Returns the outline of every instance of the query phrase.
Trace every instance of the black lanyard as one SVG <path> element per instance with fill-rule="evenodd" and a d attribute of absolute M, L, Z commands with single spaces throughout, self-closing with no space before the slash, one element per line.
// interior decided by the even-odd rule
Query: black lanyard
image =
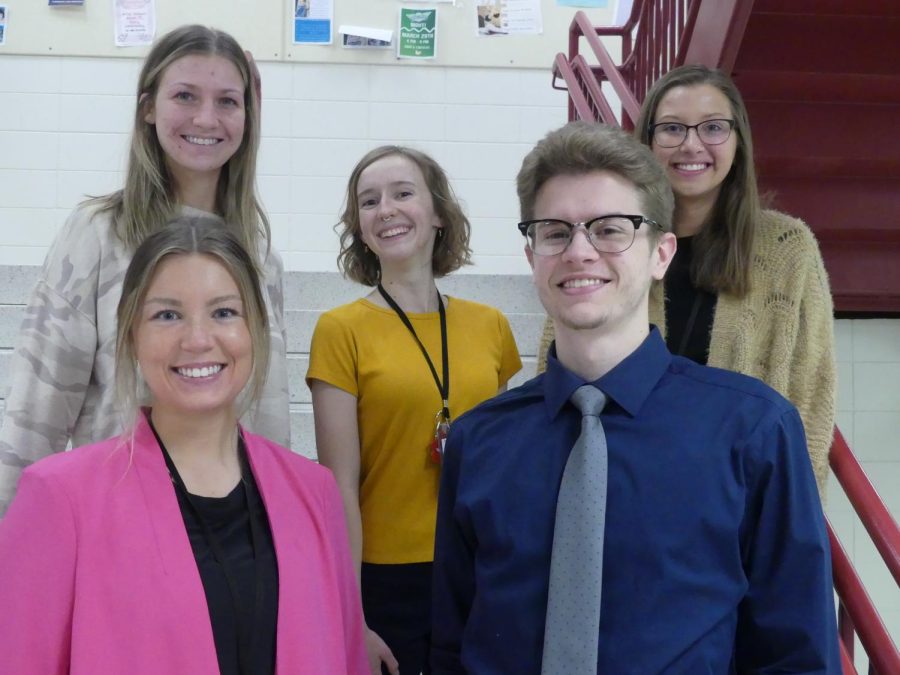
<path fill-rule="evenodd" d="M 449 388 L 450 384 L 449 371 L 449 363 L 447 338 L 446 313 L 439 290 L 437 296 L 440 320 L 442 351 L 443 383 L 439 377 L 430 356 L 416 333 L 412 324 L 407 316 L 399 306 L 387 292 L 380 282 L 377 287 L 381 295 L 409 330 L 420 349 L 430 369 L 442 400 L 443 407 L 441 413 L 448 424 L 450 420 L 449 403 Z"/>
<path fill-rule="evenodd" d="M 261 534 L 247 486 L 247 477 L 250 473 L 243 437 L 238 436 L 238 451 L 241 468 L 241 480 L 249 521 L 254 562 L 255 596 L 253 615 L 245 620 L 245 612 L 231 565 L 226 557 L 219 541 L 195 504 L 165 446 L 148 415 L 148 422 L 162 452 L 172 481 L 186 501 L 191 512 L 201 526 L 206 542 L 211 550 L 216 561 L 222 569 L 231 596 L 238 639 L 237 649 L 240 672 L 244 675 L 253 675 L 251 658 L 255 648 L 255 626 L 260 624 L 263 594 L 263 585 L 259 567 L 259 556 L 263 546 Z"/>

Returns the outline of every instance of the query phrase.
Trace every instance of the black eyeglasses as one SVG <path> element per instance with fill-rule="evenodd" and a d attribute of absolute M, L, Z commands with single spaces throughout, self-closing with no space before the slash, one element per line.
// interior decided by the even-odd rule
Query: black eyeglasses
<path fill-rule="evenodd" d="M 676 122 L 663 122 L 651 125 L 649 129 L 653 142 L 664 148 L 672 148 L 680 146 L 686 139 L 690 130 L 695 129 L 701 142 L 710 145 L 716 145 L 721 144 L 728 140 L 735 125 L 735 119 L 711 119 L 694 125 L 687 125 Z"/>
<path fill-rule="evenodd" d="M 643 222 L 662 230 L 659 224 L 640 215 L 611 214 L 597 217 L 586 222 L 574 223 L 559 219 L 548 219 L 532 220 L 518 223 L 518 228 L 523 235 L 527 237 L 530 248 L 536 255 L 547 256 L 557 255 L 565 251 L 573 238 L 576 228 L 583 227 L 588 239 L 598 252 L 617 253 L 627 250 L 634 242 L 637 231 Z"/>

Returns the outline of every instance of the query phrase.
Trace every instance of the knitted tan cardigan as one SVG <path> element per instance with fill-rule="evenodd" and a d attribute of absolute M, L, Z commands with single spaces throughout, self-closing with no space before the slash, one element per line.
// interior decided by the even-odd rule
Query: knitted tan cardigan
<path fill-rule="evenodd" d="M 828 453 L 833 436 L 836 384 L 836 369 L 834 360 L 833 307 L 827 277 L 815 238 L 802 221 L 775 211 L 763 211 L 757 232 L 749 292 L 743 299 L 723 293 L 718 296 L 710 339 L 708 365 L 739 372 L 759 378 L 790 400 L 798 409 L 804 423 L 810 456 L 820 493 L 823 498 L 828 474 Z M 650 295 L 650 323 L 657 325 L 665 337 L 663 284 L 655 284 Z M 553 324 L 548 318 L 545 324 L 538 355 L 538 373 L 546 368 L 546 354 L 553 337 Z"/>

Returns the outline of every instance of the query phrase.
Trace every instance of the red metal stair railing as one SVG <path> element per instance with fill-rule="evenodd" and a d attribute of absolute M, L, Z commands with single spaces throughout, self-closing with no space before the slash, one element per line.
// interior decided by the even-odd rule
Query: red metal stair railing
<path fill-rule="evenodd" d="M 639 104 L 633 92 L 633 84 L 625 74 L 629 72 L 631 66 L 617 66 L 598 36 L 613 36 L 621 39 L 623 61 L 628 61 L 631 55 L 631 34 L 637 22 L 642 2 L 636 2 L 632 9 L 631 18 L 621 27 L 594 27 L 584 12 L 577 11 L 569 28 L 569 54 L 557 54 L 553 67 L 552 88 L 569 91 L 569 121 L 580 119 L 618 125 L 618 120 L 601 88 L 602 81 L 610 82 L 624 109 L 623 121 L 625 128 L 632 128 L 639 111 Z M 587 39 L 595 58 L 600 66 L 591 66 L 579 51 L 579 43 L 581 36 Z M 560 78 L 564 81 L 565 87 L 558 84 Z"/>
<path fill-rule="evenodd" d="M 836 427 L 829 459 L 833 471 L 867 530 L 881 556 L 898 585 L 900 585 L 900 532 L 897 524 L 880 498 L 840 432 Z"/>
<path fill-rule="evenodd" d="M 613 111 L 601 90 L 600 84 L 594 76 L 584 57 L 579 54 L 570 63 L 563 54 L 558 54 L 554 66 L 554 78 L 553 87 L 559 89 L 567 89 L 569 93 L 569 119 L 596 120 L 607 121 L 616 119 Z M 559 87 L 556 83 L 557 77 L 562 77 L 567 87 Z"/>
<path fill-rule="evenodd" d="M 553 88 L 570 90 L 569 120 L 580 119 L 620 125 L 632 130 L 639 114 L 640 103 L 653 83 L 672 68 L 685 63 L 700 63 L 730 71 L 755 0 L 716 0 L 710 3 L 699 0 L 634 0 L 629 18 L 622 26 L 593 26 L 584 11 L 577 11 L 569 28 L 568 55 L 559 54 L 553 64 Z M 592 85 L 608 81 L 622 104 L 623 113 L 620 121 L 612 112 L 612 108 L 600 88 Z M 618 38 L 621 46 L 621 64 L 617 66 L 600 37 Z M 589 66 L 580 50 L 582 37 L 587 43 L 597 64 Z M 576 101 L 578 93 L 587 101 Z M 566 86 L 556 84 L 561 77 Z M 704 39 L 693 39 L 696 34 Z"/>
<path fill-rule="evenodd" d="M 584 11 L 576 12 L 569 30 L 568 56 L 559 53 L 553 65 L 553 87 L 559 89 L 566 89 L 575 94 L 570 97 L 569 120 L 582 119 L 613 124 L 620 124 L 598 83 L 608 81 L 622 104 L 621 126 L 631 130 L 638 116 L 641 101 L 654 81 L 674 66 L 684 62 L 685 37 L 692 32 L 701 3 L 697 0 L 635 0 L 628 20 L 621 26 L 593 26 Z M 617 37 L 621 44 L 621 65 L 616 65 L 600 37 Z M 585 39 L 597 64 L 591 66 L 579 51 L 581 38 Z M 579 92 L 588 99 L 585 105 L 575 92 Z M 561 77 L 567 86 L 559 86 L 556 81 Z"/>
<path fill-rule="evenodd" d="M 858 635 L 870 664 L 870 673 L 889 675 L 900 673 L 900 653 L 877 612 L 850 560 L 829 524 L 828 528 L 832 551 L 834 585 L 839 599 L 838 622 L 842 650 L 852 662 L 854 651 L 854 634 Z M 900 585 L 900 529 L 862 469 L 839 430 L 835 428 L 834 438 L 830 453 L 831 468 L 897 584 Z M 845 663 L 844 674 L 857 672 L 847 668 Z"/>

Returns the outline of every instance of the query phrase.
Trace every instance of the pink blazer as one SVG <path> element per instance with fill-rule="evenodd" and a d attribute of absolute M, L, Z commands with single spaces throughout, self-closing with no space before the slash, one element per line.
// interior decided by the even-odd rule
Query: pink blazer
<path fill-rule="evenodd" d="M 15 498 L 0 525 L 0 672 L 21 675 L 55 674 L 98 675 L 219 674 L 217 659 L 204 591 L 169 475 L 152 431 L 141 414 L 134 435 L 133 454 L 126 435 L 49 457 L 23 472 Z M 317 675 L 368 674 L 361 607 L 339 493 L 330 471 L 263 438 L 244 431 L 249 459 L 267 510 L 276 551 L 279 576 L 276 673 Z"/>

